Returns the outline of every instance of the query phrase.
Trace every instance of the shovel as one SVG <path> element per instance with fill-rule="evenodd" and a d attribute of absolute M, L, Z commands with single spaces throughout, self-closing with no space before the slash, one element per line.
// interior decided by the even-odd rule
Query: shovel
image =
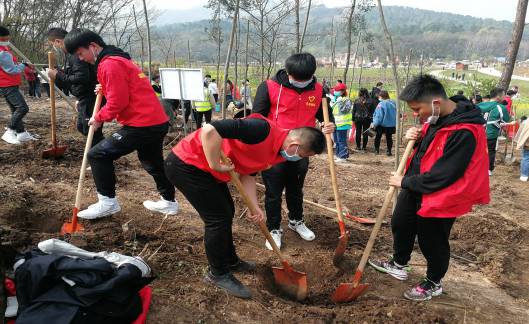
<path fill-rule="evenodd" d="M 345 223 L 342 217 L 343 212 L 342 209 L 341 199 L 339 194 L 335 168 L 334 157 L 334 153 L 332 141 L 331 134 L 325 134 L 326 141 L 327 147 L 327 152 L 329 163 L 329 167 L 331 175 L 332 184 L 334 195 L 336 207 L 336 211 L 340 233 L 339 241 L 334 253 L 333 262 L 334 266 L 339 266 L 343 258 L 344 253 L 347 246 L 349 235 L 345 228 Z M 324 119 L 325 124 L 329 123 L 329 115 L 327 102 L 326 97 L 322 97 L 322 107 Z"/>
<path fill-rule="evenodd" d="M 360 282 L 364 269 L 378 233 L 387 210 L 392 200 L 396 188 L 391 185 L 385 197 L 383 205 L 379 213 L 367 244 L 364 251 L 360 262 L 351 283 L 344 283 L 340 284 L 332 295 L 331 300 L 336 303 L 343 303 L 352 301 L 356 299 L 366 291 L 370 284 L 361 284 Z M 414 146 L 415 140 L 410 140 L 402 157 L 396 173 L 402 175 L 408 158 L 412 151 Z"/>
<path fill-rule="evenodd" d="M 92 142 L 95 130 L 94 126 L 90 126 L 84 151 L 81 167 L 76 196 L 75 203 L 73 210 L 72 218 L 71 222 L 64 223 L 61 229 L 61 235 L 65 236 L 65 235 L 84 230 L 83 226 L 78 223 L 78 213 L 81 205 L 82 193 L 82 189 L 84 181 L 87 165 L 88 160 L 87 159 L 88 152 L 92 146 Z M 93 119 L 99 110 L 102 99 L 102 93 L 97 95 L 92 115 Z"/>
<path fill-rule="evenodd" d="M 42 151 L 42 158 L 58 158 L 63 157 L 64 153 L 68 146 L 58 146 L 56 136 L 56 119 L 55 96 L 55 89 L 54 78 L 50 78 L 49 82 L 50 84 L 50 95 L 51 117 L 51 136 L 52 148 Z M 48 56 L 49 68 L 51 69 L 55 68 L 55 57 L 53 52 L 48 52 Z"/>
<path fill-rule="evenodd" d="M 264 222 L 262 221 L 258 224 L 260 230 L 270 244 L 281 261 L 283 268 L 279 267 L 272 267 L 275 282 L 282 291 L 290 297 L 299 301 L 303 300 L 307 297 L 308 293 L 307 275 L 305 273 L 294 270 L 280 251 L 270 234 Z M 252 214 L 255 214 L 256 207 L 247 195 L 237 174 L 233 170 L 229 171 L 232 182 L 236 187 L 243 200 Z M 227 165 L 231 164 L 230 162 L 222 152 L 221 154 L 222 162 Z"/>

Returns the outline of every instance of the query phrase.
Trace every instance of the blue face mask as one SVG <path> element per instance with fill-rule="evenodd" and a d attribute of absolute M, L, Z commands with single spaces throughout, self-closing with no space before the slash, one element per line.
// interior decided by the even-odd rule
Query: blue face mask
<path fill-rule="evenodd" d="M 299 149 L 299 144 L 294 154 L 293 155 L 289 155 L 286 151 L 287 150 L 281 150 L 280 152 L 281 156 L 287 160 L 288 161 L 294 162 L 298 161 L 302 159 L 297 153 Z"/>
<path fill-rule="evenodd" d="M 306 87 L 312 82 L 312 78 L 306 81 L 298 81 L 291 79 L 289 79 L 289 83 L 293 86 L 299 89 L 302 89 Z"/>
<path fill-rule="evenodd" d="M 335 97 L 339 97 L 342 96 L 343 92 L 344 91 L 334 91 L 334 95 Z"/>

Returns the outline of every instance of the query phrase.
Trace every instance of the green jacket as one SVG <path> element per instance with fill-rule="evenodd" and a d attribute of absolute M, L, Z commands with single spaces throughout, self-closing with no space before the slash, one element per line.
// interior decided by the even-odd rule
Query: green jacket
<path fill-rule="evenodd" d="M 486 132 L 487 139 L 497 139 L 500 133 L 501 128 L 500 123 L 506 123 L 510 121 L 510 116 L 506 107 L 506 106 L 499 103 L 495 101 L 491 101 L 487 102 L 483 102 L 478 105 L 484 116 L 487 121 Z"/>

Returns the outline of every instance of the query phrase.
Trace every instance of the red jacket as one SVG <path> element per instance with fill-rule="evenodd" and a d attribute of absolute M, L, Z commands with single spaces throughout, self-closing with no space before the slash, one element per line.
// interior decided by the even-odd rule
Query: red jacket
<path fill-rule="evenodd" d="M 27 81 L 35 81 L 36 79 L 35 73 L 32 69 L 27 66 L 26 66 L 24 70 L 24 75 Z"/>
<path fill-rule="evenodd" d="M 115 119 L 122 125 L 137 127 L 145 127 L 163 124 L 169 120 L 161 104 L 151 86 L 150 82 L 144 73 L 131 60 L 118 56 L 105 56 L 98 65 L 97 74 L 98 81 L 102 85 L 103 93 L 106 99 L 106 103 L 95 117 L 96 121 L 101 122 L 109 122 Z"/>
<path fill-rule="evenodd" d="M 270 125 L 270 133 L 266 139 L 260 143 L 256 144 L 247 144 L 235 139 L 223 139 L 222 146 L 222 150 L 235 166 L 235 171 L 240 174 L 245 175 L 252 174 L 269 168 L 274 165 L 286 161 L 279 153 L 282 147 L 284 141 L 288 134 L 289 130 L 283 129 L 278 127 L 261 115 L 257 114 L 252 114 L 246 118 L 253 118 L 266 120 Z M 222 173 L 215 171 L 210 168 L 205 156 L 200 138 L 202 129 L 199 129 L 183 139 L 172 149 L 173 153 L 186 163 L 211 174 L 217 179 L 222 182 L 226 182 L 230 181 L 230 177 L 228 173 Z"/>
<path fill-rule="evenodd" d="M 287 88 L 272 80 L 266 80 L 271 105 L 268 117 L 271 121 L 276 122 L 277 126 L 288 129 L 292 129 L 306 126 L 311 127 L 315 127 L 316 113 L 318 112 L 321 102 L 323 89 L 321 83 L 316 83 L 313 90 L 305 91 L 301 93 L 297 93 L 294 89 Z"/>
<path fill-rule="evenodd" d="M 0 87 L 5 88 L 3 87 L 19 86 L 21 82 L 21 75 L 19 74 L 9 74 L 6 72 L 1 68 L 0 69 Z M 4 46 L 0 46 L 0 51 L 5 51 L 12 55 L 14 65 L 15 64 L 19 64 L 18 63 L 16 58 L 8 47 Z"/>
<path fill-rule="evenodd" d="M 512 100 L 510 96 L 505 96 L 504 99 L 507 103 L 506 107 L 509 114 L 510 115 L 512 115 Z"/>
<path fill-rule="evenodd" d="M 463 176 L 448 187 L 432 193 L 422 195 L 422 205 L 417 214 L 423 217 L 442 218 L 449 218 L 462 216 L 472 210 L 473 205 L 480 204 L 488 204 L 490 201 L 490 192 L 488 170 L 488 160 L 487 143 L 485 131 L 482 125 L 460 123 L 462 124 L 455 124 L 439 129 L 426 151 L 420 163 L 420 174 L 428 172 L 439 158 L 443 155 L 444 147 L 451 134 L 455 131 L 463 129 L 471 131 L 476 139 L 476 148 L 469 164 Z M 417 151 L 417 148 L 408 160 L 407 169 Z M 429 124 L 425 124 L 422 131 L 423 136 L 426 134 Z"/>

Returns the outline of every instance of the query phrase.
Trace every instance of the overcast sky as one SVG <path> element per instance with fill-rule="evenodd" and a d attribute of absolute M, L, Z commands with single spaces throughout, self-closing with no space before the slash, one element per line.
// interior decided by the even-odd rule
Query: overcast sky
<path fill-rule="evenodd" d="M 516 10 L 518 0 L 424 0 L 382 0 L 382 5 L 399 5 L 437 11 L 447 12 L 485 18 L 493 18 L 499 20 L 503 20 L 514 21 Z M 151 3 L 159 9 L 168 9 L 179 10 L 190 9 L 196 7 L 202 7 L 208 0 L 151 0 Z M 352 0 L 316 0 L 312 2 L 318 4 L 325 3 L 326 7 L 346 6 L 350 4 Z"/>

